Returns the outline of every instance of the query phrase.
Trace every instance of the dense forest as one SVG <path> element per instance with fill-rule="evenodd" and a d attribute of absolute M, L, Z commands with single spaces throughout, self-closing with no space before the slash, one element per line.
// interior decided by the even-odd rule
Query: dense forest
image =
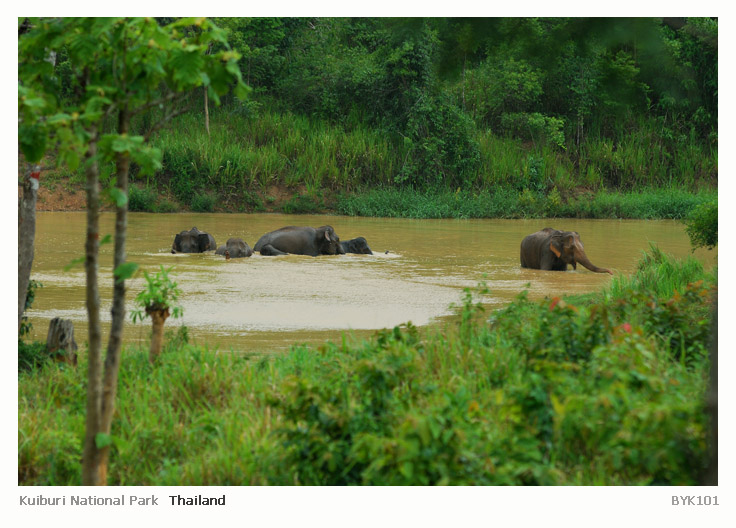
<path fill-rule="evenodd" d="M 228 47 L 240 56 L 239 69 L 251 93 L 243 100 L 210 90 L 206 106 L 201 92 L 181 102 L 180 116 L 155 136 L 154 143 L 163 153 L 163 165 L 155 177 L 139 177 L 131 193 L 131 209 L 166 212 L 180 209 L 250 211 L 265 210 L 275 199 L 272 187 L 284 188 L 294 198 L 283 206 L 286 212 L 333 210 L 346 214 L 391 215 L 360 203 L 363 194 L 378 189 L 382 197 L 422 194 L 463 193 L 472 202 L 480 193 L 500 195 L 513 204 L 500 211 L 484 209 L 466 212 L 466 216 L 584 215 L 599 216 L 606 213 L 563 208 L 582 193 L 643 191 L 651 188 L 694 191 L 713 190 L 717 185 L 717 19 L 593 18 L 214 18 L 214 22 L 226 32 L 227 44 L 215 43 L 212 52 Z M 60 97 L 73 99 L 78 92 L 78 80 L 62 51 L 56 59 Z M 155 118 L 156 108 L 136 119 L 134 129 L 145 135 Z M 688 211 L 673 211 L 660 216 L 683 216 Z M 175 19 L 158 19 L 160 25 Z"/>

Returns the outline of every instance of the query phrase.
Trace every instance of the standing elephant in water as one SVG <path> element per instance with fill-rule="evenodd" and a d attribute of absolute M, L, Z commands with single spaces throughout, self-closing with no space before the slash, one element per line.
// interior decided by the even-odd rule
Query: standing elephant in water
<path fill-rule="evenodd" d="M 292 254 L 298 254 L 311 256 L 345 254 L 344 250 L 340 243 L 339 237 L 331 226 L 323 226 L 319 228 L 288 226 L 266 234 L 261 237 L 254 246 L 254 250 L 269 256 Z"/>
<path fill-rule="evenodd" d="M 599 268 L 591 263 L 585 252 L 578 233 L 573 231 L 561 231 L 550 228 L 546 228 L 524 238 L 521 244 L 521 266 L 527 268 L 558 271 L 565 271 L 570 263 L 575 270 L 578 262 L 586 268 L 597 273 L 606 273 L 613 274 L 609 269 Z"/>
<path fill-rule="evenodd" d="M 240 238 L 229 238 L 225 245 L 218 247 L 215 253 L 218 255 L 226 255 L 230 258 L 242 258 L 249 257 L 253 254 L 253 250 Z"/>
<path fill-rule="evenodd" d="M 358 237 L 353 239 L 341 242 L 340 243 L 345 253 L 366 254 L 372 255 L 373 253 L 369 246 L 368 247 L 367 240 L 363 237 Z"/>
<path fill-rule="evenodd" d="M 208 233 L 199 231 L 197 227 L 193 227 L 190 231 L 183 231 L 176 235 L 172 248 L 172 253 L 198 253 L 216 250 L 217 246 L 214 237 Z"/>

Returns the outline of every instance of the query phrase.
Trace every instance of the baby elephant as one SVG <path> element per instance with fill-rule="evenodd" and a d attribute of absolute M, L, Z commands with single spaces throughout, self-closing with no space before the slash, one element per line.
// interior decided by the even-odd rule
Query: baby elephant
<path fill-rule="evenodd" d="M 345 241 L 341 241 L 340 243 L 345 253 L 364 254 L 368 254 L 372 255 L 373 253 L 364 237 L 358 237 L 353 239 Z"/>
<path fill-rule="evenodd" d="M 249 257 L 253 254 L 253 250 L 249 247 L 247 243 L 240 238 L 229 238 L 225 245 L 218 247 L 215 253 L 218 255 L 224 255 L 228 258 L 242 258 Z"/>
<path fill-rule="evenodd" d="M 610 270 L 593 265 L 586 255 L 578 233 L 573 231 L 561 231 L 550 228 L 546 228 L 524 238 L 521 244 L 520 254 L 522 267 L 535 269 L 561 271 L 567 270 L 568 263 L 572 265 L 573 269 L 576 269 L 576 263 L 580 263 L 586 268 L 597 273 L 606 273 L 613 274 Z"/>
<path fill-rule="evenodd" d="M 215 250 L 217 247 L 214 237 L 208 233 L 199 231 L 197 227 L 193 227 L 190 231 L 183 231 L 176 235 L 171 252 L 174 253 L 198 253 Z"/>

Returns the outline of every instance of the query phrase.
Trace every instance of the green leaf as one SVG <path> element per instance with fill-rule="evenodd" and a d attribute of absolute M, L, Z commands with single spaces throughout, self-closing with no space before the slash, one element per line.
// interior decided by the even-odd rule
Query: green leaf
<path fill-rule="evenodd" d="M 129 449 L 130 445 L 130 442 L 120 437 L 112 436 L 112 441 L 116 448 L 119 453 Z"/>
<path fill-rule="evenodd" d="M 24 125 L 19 127 L 18 136 L 21 150 L 27 161 L 35 163 L 41 160 L 46 149 L 47 137 L 44 129 L 39 126 L 34 126 Z"/>
<path fill-rule="evenodd" d="M 65 271 L 68 271 L 75 266 L 79 264 L 83 264 L 85 262 L 86 258 L 86 257 L 82 256 L 84 257 L 79 257 L 74 259 L 62 269 Z"/>
<path fill-rule="evenodd" d="M 189 51 L 175 50 L 169 63 L 169 66 L 173 73 L 173 79 L 183 88 L 201 85 L 200 71 L 203 69 L 205 62 L 204 56 L 196 51 Z"/>
<path fill-rule="evenodd" d="M 71 38 L 69 42 L 69 52 L 71 57 L 77 62 L 84 64 L 91 62 L 97 51 L 102 48 L 98 39 L 89 34 L 83 33 L 79 33 Z"/>
<path fill-rule="evenodd" d="M 48 118 L 47 121 L 48 124 L 57 124 L 68 125 L 72 118 L 70 114 L 64 113 L 58 113 Z"/>
<path fill-rule="evenodd" d="M 113 138 L 110 147 L 112 151 L 120 153 L 130 152 L 143 144 L 143 136 L 128 136 L 118 135 Z"/>
<path fill-rule="evenodd" d="M 125 192 L 120 189 L 116 187 L 112 187 L 109 191 L 110 196 L 113 200 L 116 203 L 117 207 L 121 207 L 125 206 L 128 202 L 128 198 Z"/>
<path fill-rule="evenodd" d="M 97 433 L 95 436 L 95 444 L 98 449 L 101 449 L 108 446 L 112 444 L 113 440 L 111 435 L 104 433 Z"/>
<path fill-rule="evenodd" d="M 35 97 L 33 98 L 29 98 L 22 100 L 23 105 L 32 108 L 42 109 L 46 107 L 47 103 L 45 99 L 41 97 Z"/>
<path fill-rule="evenodd" d="M 96 95 L 98 96 L 92 96 L 87 102 L 84 108 L 84 112 L 82 116 L 82 119 L 89 122 L 95 121 L 101 118 L 104 114 L 104 109 L 112 103 L 111 100 L 106 97 Z"/>
<path fill-rule="evenodd" d="M 77 152 L 69 148 L 65 148 L 67 149 L 60 150 L 59 156 L 61 161 L 65 163 L 71 171 L 75 171 L 79 167 L 80 161 L 79 154 L 78 156 Z"/>
<path fill-rule="evenodd" d="M 235 87 L 234 93 L 238 99 L 243 100 L 247 99 L 252 91 L 251 87 L 242 82 L 238 82 Z"/>
<path fill-rule="evenodd" d="M 101 246 L 110 243 L 112 240 L 112 238 L 111 234 L 107 234 L 100 240 L 99 245 Z"/>
<path fill-rule="evenodd" d="M 143 146 L 138 149 L 131 151 L 131 157 L 134 162 L 139 165 L 141 174 L 143 175 L 154 174 L 158 170 L 162 168 L 162 151 L 158 148 L 146 146 Z"/>
<path fill-rule="evenodd" d="M 116 268 L 113 273 L 116 278 L 116 283 L 120 283 L 125 280 L 130 278 L 134 275 L 137 270 L 139 266 L 137 263 L 131 262 L 125 262 Z"/>

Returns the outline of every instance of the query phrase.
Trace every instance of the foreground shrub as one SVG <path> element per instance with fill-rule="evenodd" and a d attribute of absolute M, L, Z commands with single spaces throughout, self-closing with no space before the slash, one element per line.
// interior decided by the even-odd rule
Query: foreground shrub
<path fill-rule="evenodd" d="M 38 368 L 45 363 L 52 360 L 54 356 L 48 352 L 46 344 L 42 342 L 32 342 L 28 343 L 20 339 L 18 340 L 18 372 L 26 371 Z"/>
<path fill-rule="evenodd" d="M 717 245 L 718 237 L 718 205 L 716 200 L 701 204 L 692 210 L 685 221 L 687 232 L 694 250 L 701 247 L 712 249 Z"/>

